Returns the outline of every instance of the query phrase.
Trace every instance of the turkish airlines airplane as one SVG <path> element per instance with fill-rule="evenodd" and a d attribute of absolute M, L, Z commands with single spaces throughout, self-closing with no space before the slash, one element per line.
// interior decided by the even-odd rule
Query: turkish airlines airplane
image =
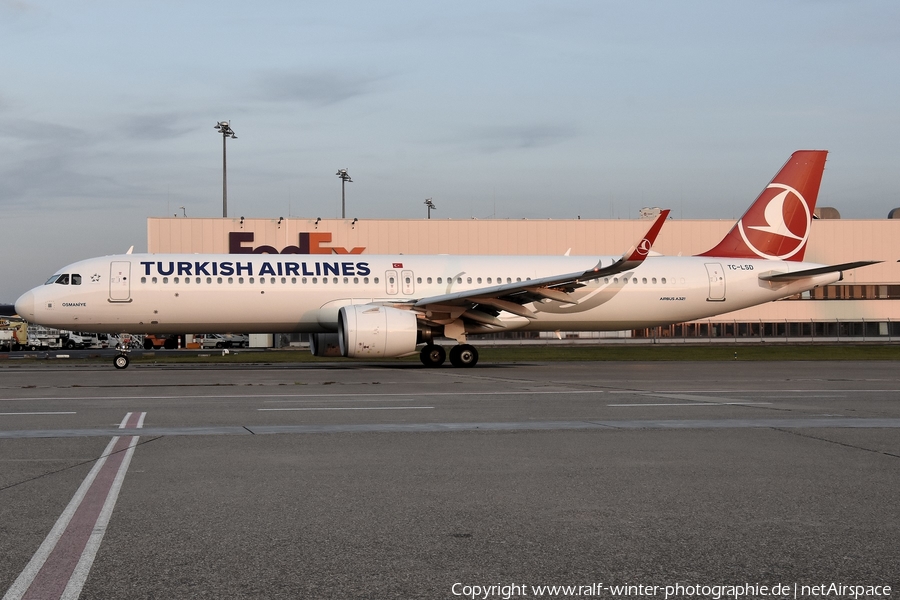
<path fill-rule="evenodd" d="M 419 352 L 422 363 L 435 368 L 445 362 L 446 352 L 434 342 L 442 337 L 457 341 L 448 354 L 454 367 L 472 367 L 478 362 L 478 350 L 467 342 L 467 335 L 505 331 L 608 331 L 634 329 L 694 320 L 772 301 L 841 280 L 843 270 L 873 264 L 877 260 L 830 265 L 802 263 L 827 151 L 796 151 L 721 242 L 708 252 L 692 257 L 662 257 L 649 251 L 670 211 L 662 211 L 642 239 L 621 256 L 508 256 L 422 255 L 378 256 L 261 255 L 129 254 L 88 259 L 67 266 L 17 300 L 16 311 L 29 322 L 77 331 L 119 333 L 201 333 L 302 332 L 311 334 L 310 350 L 316 355 L 358 358 L 405 356 Z M 124 350 L 113 362 L 117 368 L 127 368 L 129 360 Z"/>

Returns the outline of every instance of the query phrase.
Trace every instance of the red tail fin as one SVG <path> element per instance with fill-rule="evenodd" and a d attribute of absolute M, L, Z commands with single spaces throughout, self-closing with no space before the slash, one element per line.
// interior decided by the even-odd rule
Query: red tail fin
<path fill-rule="evenodd" d="M 810 225 L 817 198 L 826 159 L 827 151 L 810 151 L 795 152 L 747 211 L 717 246 L 699 256 L 735 258 L 761 258 L 779 260 L 802 261 L 810 231 Z"/>

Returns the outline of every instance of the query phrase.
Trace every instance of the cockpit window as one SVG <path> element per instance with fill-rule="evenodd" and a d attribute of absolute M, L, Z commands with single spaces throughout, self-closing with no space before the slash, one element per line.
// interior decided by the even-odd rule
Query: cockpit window
<path fill-rule="evenodd" d="M 74 285 L 81 285 L 82 281 L 82 278 L 80 274 L 72 274 L 71 279 L 71 284 Z"/>
<path fill-rule="evenodd" d="M 70 279 L 70 274 L 55 274 L 47 281 L 45 285 L 53 284 L 54 283 L 64 285 L 69 285 Z M 80 285 L 80 276 L 74 276 L 78 277 L 78 281 Z"/>

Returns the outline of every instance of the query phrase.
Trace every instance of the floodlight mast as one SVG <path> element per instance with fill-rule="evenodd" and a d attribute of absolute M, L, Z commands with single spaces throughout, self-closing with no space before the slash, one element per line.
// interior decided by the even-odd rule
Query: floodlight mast
<path fill-rule="evenodd" d="M 226 138 L 238 139 L 230 126 L 230 121 L 219 121 L 215 127 L 223 136 L 223 218 L 227 216 L 227 171 L 226 148 Z"/>
<path fill-rule="evenodd" d="M 352 181 L 347 169 L 339 169 L 336 174 L 342 181 L 342 206 L 341 219 L 345 218 L 345 184 Z"/>
<path fill-rule="evenodd" d="M 424 203 L 427 207 L 427 217 L 430 221 L 431 215 L 431 210 L 436 210 L 437 208 L 434 204 L 432 200 L 432 198 L 427 198 Z"/>

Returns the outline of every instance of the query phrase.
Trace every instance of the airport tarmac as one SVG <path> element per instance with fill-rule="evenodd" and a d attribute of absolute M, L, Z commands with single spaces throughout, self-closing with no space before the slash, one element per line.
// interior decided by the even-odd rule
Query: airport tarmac
<path fill-rule="evenodd" d="M 895 597 L 900 589 L 900 379 L 894 362 L 589 362 L 481 364 L 475 369 L 426 369 L 411 363 L 332 363 L 256 366 L 134 365 L 120 372 L 110 366 L 47 361 L 0 365 L 0 589 L 9 598 L 146 598 L 458 598 L 613 597 L 619 585 L 637 586 L 621 597 L 665 597 L 665 586 L 681 585 L 670 597 L 713 598 L 714 586 L 743 586 L 748 597 L 814 597 L 813 585 L 885 586 L 864 597 Z M 789 585 L 790 594 L 762 594 L 758 586 Z M 577 586 L 565 592 L 538 586 Z"/>

